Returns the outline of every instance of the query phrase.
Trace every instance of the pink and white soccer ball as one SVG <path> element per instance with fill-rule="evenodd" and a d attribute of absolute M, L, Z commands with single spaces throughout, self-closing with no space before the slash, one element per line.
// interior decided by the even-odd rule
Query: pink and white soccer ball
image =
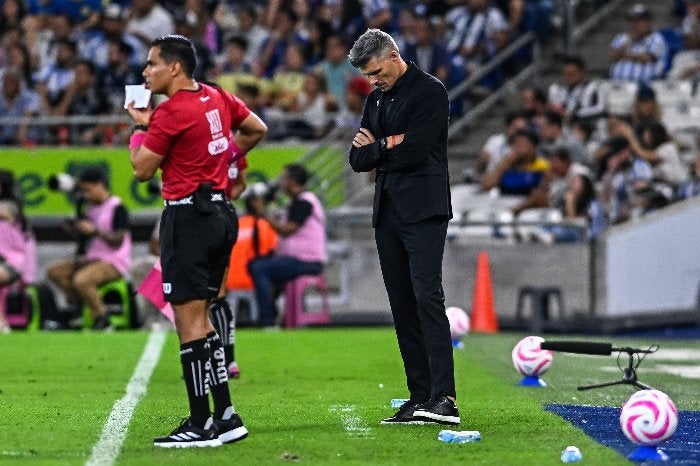
<path fill-rule="evenodd" d="M 458 307 L 453 306 L 446 308 L 446 313 L 450 326 L 451 339 L 458 340 L 468 333 L 470 329 L 470 318 L 464 310 Z"/>
<path fill-rule="evenodd" d="M 545 340 L 538 336 L 528 336 L 519 341 L 512 350 L 512 360 L 515 367 L 523 376 L 538 376 L 544 373 L 550 367 L 553 357 L 552 351 L 548 350 L 542 350 L 539 345 Z"/>
<path fill-rule="evenodd" d="M 622 407 L 620 418 L 620 424 L 623 432 L 628 439 L 637 444 L 652 446 L 657 445 L 671 437 L 675 433 L 678 422 L 678 411 L 670 397 L 661 391 L 653 389 L 648 389 L 635 392 Z"/>

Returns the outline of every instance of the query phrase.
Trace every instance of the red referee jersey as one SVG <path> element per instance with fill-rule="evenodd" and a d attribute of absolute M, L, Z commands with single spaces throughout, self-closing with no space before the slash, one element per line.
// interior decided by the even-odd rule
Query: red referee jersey
<path fill-rule="evenodd" d="M 228 167 L 230 160 L 229 142 L 232 138 L 232 133 L 251 112 L 241 100 L 227 92 L 211 86 L 199 83 L 200 89 L 196 91 L 180 90 L 156 107 L 149 122 L 149 127 L 143 144 L 152 151 L 164 157 L 161 167 L 162 173 L 162 195 L 165 200 L 176 200 L 192 194 L 202 182 L 210 182 L 214 190 L 226 190 L 228 182 Z"/>

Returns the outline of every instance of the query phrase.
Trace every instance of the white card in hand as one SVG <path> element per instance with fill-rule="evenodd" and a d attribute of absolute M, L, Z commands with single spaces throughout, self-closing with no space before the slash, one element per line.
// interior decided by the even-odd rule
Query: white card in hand
<path fill-rule="evenodd" d="M 124 109 L 128 108 L 129 103 L 134 102 L 134 108 L 145 108 L 149 106 L 151 95 L 151 91 L 142 84 L 140 85 L 125 85 L 125 96 Z"/>

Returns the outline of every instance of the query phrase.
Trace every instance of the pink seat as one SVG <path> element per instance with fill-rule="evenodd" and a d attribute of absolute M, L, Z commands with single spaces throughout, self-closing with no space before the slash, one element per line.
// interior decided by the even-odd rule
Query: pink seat
<path fill-rule="evenodd" d="M 326 280 L 323 275 L 303 275 L 294 279 L 286 284 L 285 293 L 285 316 L 284 320 L 286 328 L 292 328 L 311 324 L 318 325 L 326 325 L 330 324 L 330 310 L 328 302 L 328 292 Z M 315 290 L 321 295 L 321 308 L 317 311 L 308 312 L 306 308 L 305 295 L 309 289 Z"/>

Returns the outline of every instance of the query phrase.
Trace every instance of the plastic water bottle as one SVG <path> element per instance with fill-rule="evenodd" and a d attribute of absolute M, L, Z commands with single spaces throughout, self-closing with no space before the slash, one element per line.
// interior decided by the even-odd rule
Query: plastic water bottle
<path fill-rule="evenodd" d="M 441 430 L 438 435 L 438 440 L 448 443 L 456 443 L 460 444 L 480 441 L 481 436 L 479 431 L 463 431 L 445 430 Z"/>
<path fill-rule="evenodd" d="M 410 400 L 406 399 L 392 399 L 391 402 L 391 408 L 399 408 L 405 403 Z"/>
<path fill-rule="evenodd" d="M 564 463 L 572 463 L 581 461 L 583 457 L 579 449 L 575 446 L 569 446 L 561 453 L 561 461 Z"/>

